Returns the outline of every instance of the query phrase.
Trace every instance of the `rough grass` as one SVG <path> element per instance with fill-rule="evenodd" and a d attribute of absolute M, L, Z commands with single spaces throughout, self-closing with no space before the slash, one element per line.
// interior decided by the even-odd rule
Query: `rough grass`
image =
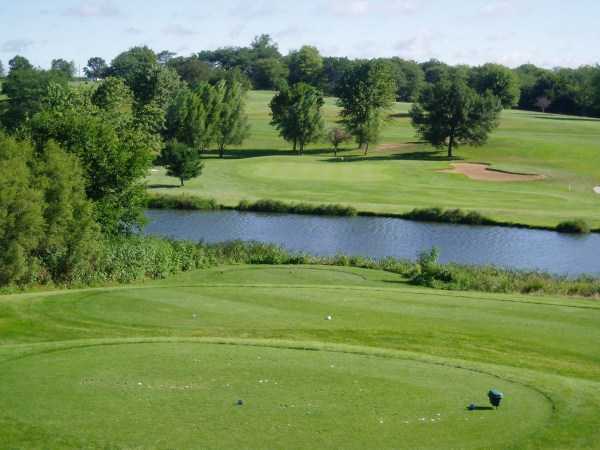
<path fill-rule="evenodd" d="M 426 145 L 415 142 L 414 132 L 406 115 L 410 104 L 396 104 L 383 134 L 380 150 L 374 149 L 366 157 L 351 145 L 345 147 L 336 159 L 326 143 L 309 146 L 304 156 L 296 156 L 269 124 L 268 103 L 273 93 L 251 91 L 248 104 L 252 135 L 242 147 L 229 149 L 224 161 L 210 153 L 202 176 L 188 182 L 184 188 L 157 188 L 152 190 L 172 195 L 182 192 L 216 200 L 219 204 L 234 207 L 242 200 L 256 201 L 265 198 L 289 203 L 342 204 L 354 207 L 357 211 L 393 214 L 406 213 L 416 208 L 431 208 L 474 210 L 495 221 L 554 228 L 559 223 L 577 217 L 584 218 L 593 229 L 600 228 L 600 197 L 592 191 L 600 179 L 600 121 L 596 120 L 519 111 L 504 111 L 499 129 L 493 133 L 488 144 L 480 148 L 460 148 L 457 154 L 462 161 L 490 163 L 492 168 L 520 173 L 538 173 L 548 177 L 542 181 L 503 183 L 475 181 L 458 174 L 439 173 L 450 166 L 443 152 L 438 152 Z M 150 175 L 149 185 L 175 186 L 179 183 L 160 171 Z M 338 112 L 334 99 L 327 99 L 325 113 L 328 126 L 334 126 Z"/>
<path fill-rule="evenodd" d="M 444 292 L 409 286 L 401 276 L 380 271 L 317 266 L 230 266 L 186 273 L 166 281 L 119 288 L 0 296 L 0 396 L 4 408 L 0 420 L 0 440 L 6 448 L 225 448 L 414 449 L 475 448 L 498 449 L 598 449 L 600 393 L 600 347 L 591 344 L 600 340 L 600 307 L 596 301 L 543 297 Z M 486 391 L 492 387 L 503 391 L 506 398 L 498 411 L 465 411 L 469 403 L 487 407 Z"/>

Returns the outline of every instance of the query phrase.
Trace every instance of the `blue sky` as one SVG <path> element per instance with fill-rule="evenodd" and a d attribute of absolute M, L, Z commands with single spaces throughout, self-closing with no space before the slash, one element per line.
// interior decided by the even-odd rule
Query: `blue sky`
<path fill-rule="evenodd" d="M 486 62 L 498 62 L 512 66 L 530 62 L 547 67 L 600 63 L 600 26 L 600 2 L 595 0 L 422 0 L 91 0 L 0 0 L 0 58 L 5 63 L 16 54 L 24 55 L 37 65 L 47 68 L 52 58 L 63 57 L 84 66 L 90 56 L 101 56 L 109 61 L 120 52 L 134 45 L 145 44 L 158 51 L 168 48 L 184 56 L 200 50 L 232 45 L 247 45 L 256 34 L 267 33 L 272 35 L 284 53 L 305 44 L 316 45 L 324 55 L 360 57 L 397 56 L 420 61 L 436 58 L 451 63 L 480 64 Z"/>

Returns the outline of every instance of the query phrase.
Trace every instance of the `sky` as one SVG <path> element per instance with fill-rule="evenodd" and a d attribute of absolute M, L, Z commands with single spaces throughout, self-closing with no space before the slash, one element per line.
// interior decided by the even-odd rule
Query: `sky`
<path fill-rule="evenodd" d="M 90 57 L 99 55 L 109 61 L 122 51 L 137 45 L 147 45 L 157 51 L 168 49 L 184 56 L 203 50 L 229 46 L 246 46 L 258 34 L 269 33 L 284 54 L 303 45 L 314 45 L 326 56 L 342 56 L 366 58 L 395 56 L 422 61 L 435 58 L 448 63 L 476 65 L 495 61 L 512 67 L 529 62 L 548 68 L 559 66 L 568 67 L 600 63 L 600 35 L 600 0 L 431 0 L 64 0 L 0 0 L 0 59 L 5 65 L 16 53 L 25 56 L 35 65 L 47 68 L 54 57 L 73 60 L 83 68 Z"/>

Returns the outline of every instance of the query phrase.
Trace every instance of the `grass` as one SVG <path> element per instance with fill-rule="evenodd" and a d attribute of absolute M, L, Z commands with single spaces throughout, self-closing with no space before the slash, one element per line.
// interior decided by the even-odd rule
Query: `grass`
<path fill-rule="evenodd" d="M 296 156 L 269 124 L 268 103 L 273 93 L 267 92 L 250 92 L 248 104 L 252 135 L 242 147 L 227 150 L 227 159 L 221 160 L 213 153 L 208 155 L 203 176 L 186 183 L 185 187 L 176 189 L 177 180 L 166 176 L 163 170 L 152 173 L 148 180 L 151 191 L 173 195 L 181 193 L 216 199 L 217 203 L 232 207 L 242 200 L 255 201 L 265 198 L 289 203 L 342 204 L 363 212 L 402 214 L 418 208 L 462 209 L 466 211 L 477 211 L 494 221 L 554 228 L 558 223 L 569 220 L 584 219 L 594 229 L 600 228 L 600 196 L 593 192 L 593 187 L 600 184 L 600 120 L 518 111 L 504 111 L 500 128 L 493 133 L 488 144 L 480 148 L 460 148 L 456 154 L 465 161 L 491 163 L 493 168 L 521 173 L 538 173 L 546 176 L 546 180 L 514 183 L 473 181 L 460 174 L 439 173 L 450 165 L 444 154 L 416 141 L 407 114 L 410 104 L 396 104 L 383 134 L 381 145 L 365 157 L 356 149 L 346 148 L 336 159 L 326 143 L 309 146 L 304 156 Z M 334 98 L 326 100 L 325 113 L 328 126 L 334 125 L 338 112 Z"/>
<path fill-rule="evenodd" d="M 599 303 L 590 300 L 438 291 L 407 285 L 403 277 L 382 271 L 318 266 L 226 266 L 178 275 L 170 280 L 123 287 L 0 296 L 0 440 L 5 448 L 99 448 L 306 449 L 412 449 L 475 448 L 498 449 L 598 449 L 600 393 L 600 352 Z M 486 407 L 488 388 L 503 390 L 505 399 L 499 410 L 465 411 L 469 402 Z"/>

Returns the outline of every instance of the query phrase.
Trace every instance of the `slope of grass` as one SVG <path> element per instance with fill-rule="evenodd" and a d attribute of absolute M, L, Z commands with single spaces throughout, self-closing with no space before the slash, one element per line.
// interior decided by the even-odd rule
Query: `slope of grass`
<path fill-rule="evenodd" d="M 183 274 L 170 280 L 125 287 L 0 296 L 0 440 L 6 448 L 202 448 L 321 449 L 452 448 L 521 449 L 598 448 L 600 393 L 599 303 L 585 300 L 434 291 L 406 285 L 399 276 L 381 271 L 314 266 L 231 266 Z M 486 391 L 492 387 L 504 391 L 506 398 L 499 410 L 466 411 L 468 403 L 487 406 Z"/>
<path fill-rule="evenodd" d="M 393 109 L 380 146 L 364 158 L 359 150 L 348 147 L 336 159 L 326 143 L 311 146 L 304 156 L 296 156 L 270 125 L 268 103 L 273 93 L 267 92 L 250 92 L 248 104 L 252 135 L 242 147 L 229 150 L 226 160 L 220 160 L 213 154 L 209 155 L 204 173 L 200 178 L 187 182 L 185 188 L 176 188 L 178 183 L 160 170 L 149 177 L 150 190 L 173 194 L 184 192 L 189 194 L 215 198 L 221 204 L 234 207 L 242 198 L 253 201 L 264 198 L 292 202 L 341 203 L 353 206 L 358 210 L 385 213 L 403 213 L 416 208 L 435 206 L 476 210 L 495 220 L 541 226 L 555 226 L 564 220 L 585 219 L 595 228 L 600 227 L 600 196 L 593 192 L 593 187 L 600 184 L 600 120 L 519 111 L 504 111 L 499 129 L 494 132 L 488 144 L 480 148 L 460 148 L 457 156 L 466 161 L 491 163 L 494 168 L 522 173 L 539 173 L 548 177 L 542 181 L 520 182 L 488 182 L 471 180 L 462 175 L 438 172 L 450 166 L 444 154 L 416 141 L 408 116 L 409 104 L 396 104 Z M 338 111 L 334 99 L 327 99 L 325 114 L 328 126 L 335 125 Z"/>

